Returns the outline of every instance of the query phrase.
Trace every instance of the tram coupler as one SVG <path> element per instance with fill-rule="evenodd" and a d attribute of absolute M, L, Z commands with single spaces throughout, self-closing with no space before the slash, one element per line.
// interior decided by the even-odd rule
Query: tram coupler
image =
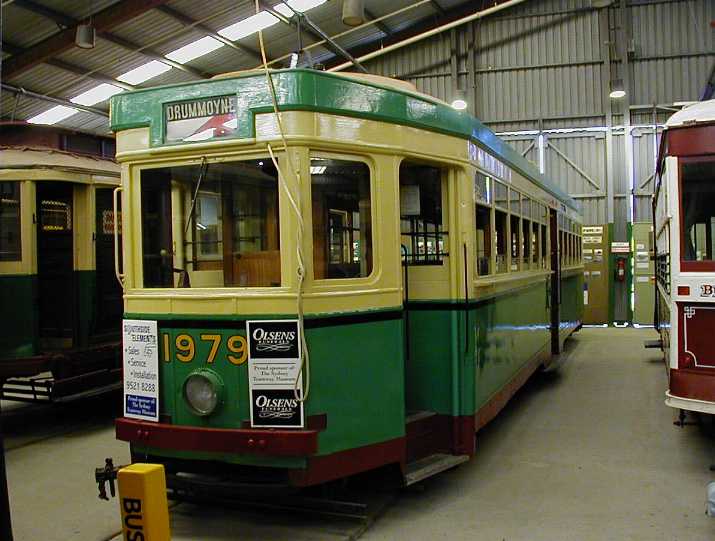
<path fill-rule="evenodd" d="M 115 483 L 119 470 L 126 466 L 114 466 L 112 457 L 110 457 L 105 459 L 105 466 L 100 468 L 95 468 L 95 481 L 98 485 L 99 495 L 98 494 L 99 499 L 109 501 L 109 497 L 107 495 L 106 485 L 108 484 L 111 497 L 116 497 L 116 487 Z"/>
<path fill-rule="evenodd" d="M 692 422 L 686 421 L 687 415 L 685 411 L 685 410 L 680 409 L 682 410 L 679 410 L 678 420 L 673 422 L 674 425 L 679 427 L 682 428 L 686 426 L 691 426 L 699 424 L 696 422 Z"/>

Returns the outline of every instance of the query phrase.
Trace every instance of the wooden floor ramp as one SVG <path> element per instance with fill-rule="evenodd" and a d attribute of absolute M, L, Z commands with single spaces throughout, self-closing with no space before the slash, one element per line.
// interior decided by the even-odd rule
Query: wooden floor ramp
<path fill-rule="evenodd" d="M 456 455 L 437 453 L 411 463 L 407 465 L 407 471 L 405 477 L 406 486 L 412 485 L 429 477 L 457 466 L 469 460 L 469 455 Z"/>

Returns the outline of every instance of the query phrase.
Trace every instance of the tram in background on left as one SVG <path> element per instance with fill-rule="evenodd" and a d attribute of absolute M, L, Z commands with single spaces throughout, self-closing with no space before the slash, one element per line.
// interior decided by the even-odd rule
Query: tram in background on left
<path fill-rule="evenodd" d="M 117 159 L 122 165 L 124 318 L 124 415 L 116 421 L 117 438 L 131 443 L 132 460 L 165 464 L 170 489 L 195 490 L 208 475 L 211 494 L 220 488 L 213 481 L 248 487 L 303 487 L 317 485 L 381 467 L 397 471 L 406 485 L 464 462 L 476 453 L 475 433 L 490 422 L 535 371 L 551 365 L 567 339 L 581 325 L 583 309 L 583 267 L 581 263 L 581 220 L 578 205 L 478 120 L 416 90 L 406 82 L 373 76 L 298 69 L 230 74 L 207 81 L 128 92 L 112 97 L 111 124 L 117 135 Z"/>
<path fill-rule="evenodd" d="M 113 159 L 115 151 L 114 140 L 50 127 L 9 122 L 0 124 L 0 398 L 24 401 L 62 401 L 117 389 L 121 384 L 120 327 L 122 303 L 122 291 L 114 270 L 115 244 L 113 191 L 119 184 L 119 167 Z"/>

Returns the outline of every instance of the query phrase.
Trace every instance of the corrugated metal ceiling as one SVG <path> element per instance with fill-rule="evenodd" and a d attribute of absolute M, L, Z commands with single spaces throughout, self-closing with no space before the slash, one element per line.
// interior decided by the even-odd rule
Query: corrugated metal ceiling
<path fill-rule="evenodd" d="M 73 47 L 57 53 L 49 62 L 69 64 L 87 73 L 81 74 L 46 63 L 40 63 L 21 73 L 3 78 L 3 83 L 57 98 L 68 99 L 102 83 L 91 75 L 116 77 L 153 59 L 142 51 L 114 43 L 111 37 L 98 35 L 95 48 L 89 50 Z M 17 0 L 2 6 L 3 30 L 3 43 L 25 49 L 33 47 L 62 30 L 62 16 L 80 21 L 119 2 L 115 0 L 95 0 L 88 2 L 65 0 L 36 0 L 48 13 L 33 12 L 32 6 Z M 112 36 L 160 54 L 166 54 L 207 35 L 204 30 L 189 26 L 166 13 L 159 6 L 109 29 Z M 477 11 L 480 3 L 461 0 L 441 0 L 420 3 L 413 0 L 365 0 L 365 8 L 373 17 L 381 17 L 409 6 L 418 6 L 383 21 L 384 26 L 391 35 L 419 23 L 437 21 L 442 12 L 472 4 Z M 198 2 L 191 0 L 169 0 L 163 5 L 188 17 L 215 32 L 255 13 L 254 0 L 217 0 Z M 252 68 L 259 64 L 256 56 L 249 51 L 225 46 L 190 62 L 186 66 L 209 75 Z M 297 49 L 298 41 L 296 29 L 281 21 L 263 31 L 268 60 L 283 57 Z M 25 95 L 17 102 L 13 93 L 3 90 L 0 114 L 3 119 L 25 120 L 56 105 Z M 349 29 L 341 20 L 341 0 L 331 0 L 307 12 L 307 16 L 327 35 L 333 36 Z M 347 49 L 388 38 L 387 34 L 375 24 L 355 31 L 335 40 Z M 81 112 L 63 121 L 57 125 L 107 133 L 107 121 L 102 116 Z M 143 87 L 196 80 L 201 76 L 174 68 L 138 86 Z M 311 58 L 318 62 L 330 61 L 335 56 L 327 46 L 316 46 L 311 51 Z M 258 35 L 254 34 L 235 43 L 254 50 L 258 49 Z M 303 38 L 304 47 L 318 40 L 304 29 Z M 278 0 L 261 1 L 263 8 L 278 5 Z M 107 111 L 107 102 L 93 106 Z M 11 57 L 3 49 L 3 57 Z M 52 12 L 58 15 L 53 21 Z"/>

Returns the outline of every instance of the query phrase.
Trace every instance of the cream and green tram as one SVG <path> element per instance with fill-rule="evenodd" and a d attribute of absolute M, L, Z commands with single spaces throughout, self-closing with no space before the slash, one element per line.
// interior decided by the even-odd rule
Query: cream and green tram
<path fill-rule="evenodd" d="M 112 98 L 111 117 L 122 172 L 124 317 L 124 416 L 116 421 L 117 438 L 130 442 L 133 458 L 166 464 L 170 486 L 186 486 L 188 472 L 219 472 L 234 481 L 299 486 L 313 485 L 383 466 L 397 467 L 408 484 L 466 460 L 475 453 L 475 432 L 493 417 L 536 369 L 549 364 L 567 336 L 580 326 L 583 303 L 579 213 L 575 203 L 473 117 L 463 114 L 399 81 L 297 69 L 269 72 L 239 73 L 207 81 L 128 92 Z"/>
<path fill-rule="evenodd" d="M 121 289 L 114 272 L 115 246 L 113 191 L 119 184 L 119 166 L 113 161 L 114 139 L 85 135 L 55 128 L 17 123 L 0 123 L 0 333 L 0 396 L 5 399 L 43 401 L 57 401 L 120 388 L 119 328 L 122 312 Z"/>

